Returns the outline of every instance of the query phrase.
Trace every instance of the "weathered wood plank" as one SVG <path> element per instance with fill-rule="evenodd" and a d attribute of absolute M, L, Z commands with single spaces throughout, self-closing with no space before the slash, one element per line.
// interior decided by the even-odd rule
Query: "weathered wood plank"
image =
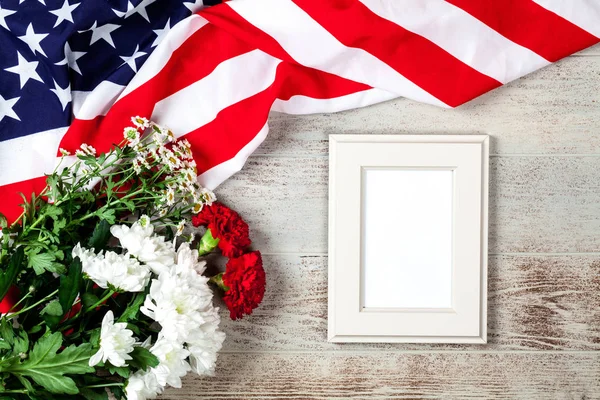
<path fill-rule="evenodd" d="M 542 156 L 538 157 L 492 157 L 490 168 L 489 234 L 489 249 L 490 253 L 517 252 L 589 252 L 600 251 L 600 157 L 589 156 L 575 157 Z M 326 157 L 274 157 L 258 156 L 250 158 L 245 169 L 228 180 L 217 191 L 218 196 L 239 211 L 249 221 L 256 247 L 266 252 L 327 252 L 327 189 L 328 161 Z"/>
<path fill-rule="evenodd" d="M 469 353 L 407 354 L 388 352 L 366 353 L 339 352 L 335 353 L 276 354 L 220 354 L 215 377 L 190 377 L 185 379 L 183 389 L 169 390 L 163 395 L 163 400 L 208 398 L 213 399 L 322 399 L 345 398 L 408 399 L 441 398 L 508 399 L 598 399 L 600 394 L 600 353 L 574 354 L 525 353 L 499 354 Z"/>
<path fill-rule="evenodd" d="M 492 135 L 491 154 L 561 154 L 570 153 L 583 154 L 600 153 L 600 57 L 571 57 L 506 85 L 454 110 L 449 110 L 401 99 L 361 109 L 334 114 L 301 116 L 273 113 L 270 120 L 270 134 L 256 154 L 281 155 L 327 155 L 327 136 L 333 133 L 363 134 L 368 133 L 393 134 L 457 134 L 480 133 Z"/>
<path fill-rule="evenodd" d="M 268 278 L 266 294 L 263 303 L 252 316 L 238 321 L 230 321 L 224 312 L 222 326 L 227 335 L 224 351 L 269 351 L 383 349 L 423 349 L 533 350 L 600 350 L 600 254 L 596 256 L 546 256 L 542 257 L 520 256 L 489 256 L 488 291 L 488 345 L 418 345 L 396 344 L 335 344 L 326 342 L 327 318 L 327 256 L 267 255 L 263 257 Z"/>

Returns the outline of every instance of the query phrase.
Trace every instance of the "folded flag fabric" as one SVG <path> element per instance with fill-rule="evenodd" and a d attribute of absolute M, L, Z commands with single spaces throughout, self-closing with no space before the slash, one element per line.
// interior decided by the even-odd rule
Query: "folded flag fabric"
<path fill-rule="evenodd" d="M 123 128 L 129 125 L 131 116 L 140 115 L 170 127 L 177 136 L 185 136 L 194 148 L 200 184 L 213 189 L 236 172 L 267 135 L 269 110 L 296 114 L 336 112 L 401 97 L 442 107 L 456 107 L 480 95 L 600 41 L 600 2 L 593 0 L 514 0 L 501 2 L 490 0 L 318 0 L 237 0 L 202 9 L 202 1 L 140 0 L 77 3 L 69 0 L 2 0 L 0 7 L 0 211 L 13 220 L 19 215 L 20 191 L 26 194 L 44 187 L 44 173 L 54 170 L 59 147 L 72 152 L 84 142 L 102 152 L 122 139 Z"/>

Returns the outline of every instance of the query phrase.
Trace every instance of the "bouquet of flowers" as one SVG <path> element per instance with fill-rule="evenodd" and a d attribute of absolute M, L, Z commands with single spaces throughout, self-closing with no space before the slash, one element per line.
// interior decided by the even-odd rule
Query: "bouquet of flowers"
<path fill-rule="evenodd" d="M 186 140 L 177 140 L 171 131 L 140 117 L 134 117 L 134 126 L 124 129 L 124 141 L 102 155 L 85 143 L 73 156 L 61 148 L 61 165 L 47 179 L 47 185 L 41 194 L 25 198 L 21 217 L 11 225 L 0 213 L 0 399 L 153 399 L 168 386 L 181 387 L 183 378 L 190 370 L 202 376 L 212 374 L 225 335 L 219 328 L 220 316 L 213 302 L 213 289 L 222 296 L 233 320 L 248 314 L 261 302 L 265 288 L 265 276 L 259 251 L 249 251 L 248 226 L 236 212 L 217 202 L 214 194 L 196 183 L 196 167 L 190 145 Z M 208 276 L 206 262 L 202 258 L 218 248 L 229 259 L 224 272 Z"/>

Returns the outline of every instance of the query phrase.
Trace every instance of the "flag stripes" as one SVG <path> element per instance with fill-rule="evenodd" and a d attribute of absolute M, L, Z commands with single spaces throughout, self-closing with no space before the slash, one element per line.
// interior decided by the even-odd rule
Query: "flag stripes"
<path fill-rule="evenodd" d="M 369 105 L 399 96 L 443 107 L 456 107 L 490 90 L 600 41 L 600 2 L 576 0 L 568 7 L 558 0 L 511 0 L 504 2 L 472 0 L 418 0 L 407 2 L 388 0 L 239 0 L 206 9 L 177 23 L 126 86 L 104 81 L 93 92 L 73 92 L 74 119 L 67 132 L 63 129 L 0 142 L 0 172 L 9 168 L 14 172 L 0 174 L 1 210 L 13 220 L 19 213 L 15 191 L 31 192 L 44 186 L 41 175 L 54 167 L 59 146 L 73 151 L 84 141 L 102 151 L 121 140 L 123 129 L 134 115 L 150 117 L 189 140 L 194 149 L 201 184 L 213 189 L 242 167 L 248 157 L 267 136 L 269 110 L 298 114 L 339 111 Z M 11 165 L 17 157 L 32 161 L 31 166 L 17 171 Z"/>

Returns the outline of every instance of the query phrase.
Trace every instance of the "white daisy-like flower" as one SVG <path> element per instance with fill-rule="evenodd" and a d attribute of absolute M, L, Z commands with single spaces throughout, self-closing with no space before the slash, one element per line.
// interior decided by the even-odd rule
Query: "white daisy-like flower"
<path fill-rule="evenodd" d="M 102 362 L 109 361 L 113 366 L 118 367 L 127 366 L 126 362 L 133 358 L 128 354 L 133 351 L 136 341 L 131 330 L 126 328 L 127 323 L 114 323 L 114 316 L 112 311 L 108 311 L 105 315 L 102 321 L 100 339 L 100 348 L 97 353 L 92 356 L 89 361 L 89 366 L 94 366 Z"/>
<path fill-rule="evenodd" d="M 59 151 L 60 152 L 62 156 L 69 156 L 71 153 L 68 151 L 62 148 L 60 148 Z"/>
<path fill-rule="evenodd" d="M 159 360 L 159 365 L 151 369 L 155 376 L 159 385 L 164 386 L 169 385 L 176 388 L 181 388 L 182 384 L 181 379 L 184 376 L 191 370 L 191 366 L 186 360 L 190 353 L 181 343 L 169 340 L 164 337 L 159 337 L 156 343 L 150 348 L 150 352 L 156 356 Z"/>
<path fill-rule="evenodd" d="M 183 233 L 185 226 L 186 222 L 185 218 L 178 223 L 176 232 L 176 236 L 181 236 Z"/>
<path fill-rule="evenodd" d="M 87 155 L 96 155 L 96 149 L 93 147 L 85 143 L 80 146 L 82 151 Z"/>
<path fill-rule="evenodd" d="M 144 291 L 150 280 L 151 274 L 150 269 L 145 265 L 140 264 L 136 259 L 132 258 L 127 254 L 118 254 L 108 250 L 104 255 L 100 254 L 94 258 L 90 258 L 84 262 L 82 260 L 82 271 L 94 282 L 100 287 L 105 289 L 111 286 L 120 291 L 127 292 L 139 292 Z"/>
<path fill-rule="evenodd" d="M 205 188 L 201 188 L 199 192 L 199 196 L 205 204 L 209 205 L 209 206 L 213 204 L 217 199 L 215 194 L 211 191 Z"/>
<path fill-rule="evenodd" d="M 154 399 L 164 390 L 158 382 L 156 376 L 152 371 L 146 371 L 139 370 L 129 377 L 126 389 L 126 398 L 129 400 L 141 400 Z"/>
<path fill-rule="evenodd" d="M 140 161 L 137 157 L 132 160 L 132 164 L 134 171 L 136 174 L 140 174 L 142 170 L 142 166 Z"/>
<path fill-rule="evenodd" d="M 148 128 L 150 125 L 150 123 L 148 119 L 138 116 L 134 117 L 132 117 L 131 120 L 132 122 L 137 128 L 144 129 Z"/>
<path fill-rule="evenodd" d="M 192 207 L 192 212 L 195 214 L 197 214 L 201 212 L 203 208 L 204 204 L 202 203 L 196 202 L 198 203 L 194 203 Z"/>
<path fill-rule="evenodd" d="M 128 146 L 132 148 L 133 148 L 139 144 L 140 140 L 140 132 L 135 128 L 131 127 L 128 127 L 124 129 L 123 137 L 128 141 Z"/>
<path fill-rule="evenodd" d="M 181 167 L 181 161 L 173 151 L 162 146 L 159 150 L 159 155 L 160 153 L 162 163 L 168 167 L 172 171 L 180 167 Z"/>
<path fill-rule="evenodd" d="M 175 188 L 171 186 L 169 186 L 165 191 L 163 197 L 163 202 L 168 206 L 172 206 L 175 202 Z"/>

